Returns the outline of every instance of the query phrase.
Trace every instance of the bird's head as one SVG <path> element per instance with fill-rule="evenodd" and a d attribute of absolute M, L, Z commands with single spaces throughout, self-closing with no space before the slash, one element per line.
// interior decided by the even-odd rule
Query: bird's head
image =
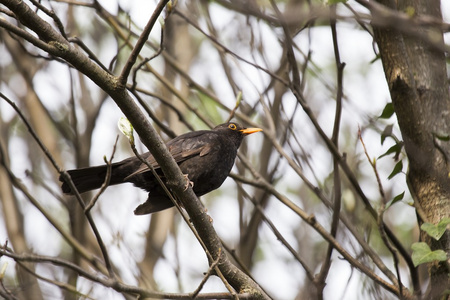
<path fill-rule="evenodd" d="M 260 128 L 245 128 L 238 124 L 238 123 L 233 122 L 229 122 L 227 123 L 221 124 L 216 127 L 212 130 L 221 132 L 235 141 L 237 145 L 238 148 L 244 137 L 250 134 L 262 131 L 262 129 Z"/>

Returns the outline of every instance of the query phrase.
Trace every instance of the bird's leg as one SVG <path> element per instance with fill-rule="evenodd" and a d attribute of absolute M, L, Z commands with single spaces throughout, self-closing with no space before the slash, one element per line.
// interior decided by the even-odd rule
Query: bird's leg
<path fill-rule="evenodd" d="M 190 185 L 193 189 L 194 185 L 194 182 L 190 181 L 189 176 L 188 178 L 188 174 L 184 174 L 182 175 L 186 178 L 186 182 L 184 191 L 186 191 Z"/>

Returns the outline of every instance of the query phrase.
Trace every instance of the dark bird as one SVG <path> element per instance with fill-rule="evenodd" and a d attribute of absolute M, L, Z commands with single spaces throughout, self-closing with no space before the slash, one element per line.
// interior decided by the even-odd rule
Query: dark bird
<path fill-rule="evenodd" d="M 169 151 L 174 158 L 183 173 L 187 175 L 193 186 L 193 190 L 197 196 L 201 196 L 220 187 L 230 173 L 242 141 L 245 136 L 263 130 L 259 128 L 244 128 L 237 124 L 232 122 L 219 125 L 211 130 L 203 130 L 186 133 L 171 140 L 166 144 Z M 173 203 L 168 197 L 146 164 L 142 163 L 137 157 L 131 157 L 111 165 L 111 175 L 109 185 L 114 185 L 129 182 L 149 192 L 148 200 L 136 208 L 134 212 L 137 215 L 149 214 L 172 207 Z M 99 188 L 105 181 L 107 165 L 98 166 L 76 169 L 67 171 L 79 193 Z M 161 178 L 165 181 L 164 175 L 151 153 L 147 152 L 142 155 L 153 167 Z M 59 181 L 63 182 L 62 191 L 67 194 L 75 194 L 60 175 Z"/>

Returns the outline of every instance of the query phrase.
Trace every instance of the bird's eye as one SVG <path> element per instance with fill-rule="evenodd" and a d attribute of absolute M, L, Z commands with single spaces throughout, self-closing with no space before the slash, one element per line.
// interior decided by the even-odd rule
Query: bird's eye
<path fill-rule="evenodd" d="M 229 124 L 228 127 L 229 128 L 233 130 L 236 130 L 236 125 L 232 123 L 233 124 Z"/>

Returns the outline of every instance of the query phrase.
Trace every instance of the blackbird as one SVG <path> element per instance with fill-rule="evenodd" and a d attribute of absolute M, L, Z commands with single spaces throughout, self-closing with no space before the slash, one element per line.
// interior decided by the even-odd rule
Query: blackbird
<path fill-rule="evenodd" d="M 263 130 L 259 128 L 244 128 L 236 123 L 229 122 L 217 126 L 211 130 L 203 130 L 190 132 L 179 136 L 171 140 L 166 144 L 169 151 L 174 158 L 183 173 L 187 175 L 193 186 L 193 190 L 197 196 L 201 196 L 220 187 L 230 173 L 242 141 L 245 136 Z M 137 157 L 131 157 L 111 165 L 111 175 L 109 185 L 114 185 L 129 182 L 149 192 L 148 200 L 136 208 L 134 212 L 137 215 L 149 214 L 172 207 L 173 204 L 146 164 L 142 163 Z M 98 166 L 76 169 L 67 171 L 79 193 L 99 188 L 105 181 L 107 165 Z M 159 176 L 165 181 L 164 175 L 151 153 L 147 152 L 142 155 L 153 167 Z M 60 175 L 59 181 L 63 182 L 62 191 L 67 194 L 75 194 Z"/>

